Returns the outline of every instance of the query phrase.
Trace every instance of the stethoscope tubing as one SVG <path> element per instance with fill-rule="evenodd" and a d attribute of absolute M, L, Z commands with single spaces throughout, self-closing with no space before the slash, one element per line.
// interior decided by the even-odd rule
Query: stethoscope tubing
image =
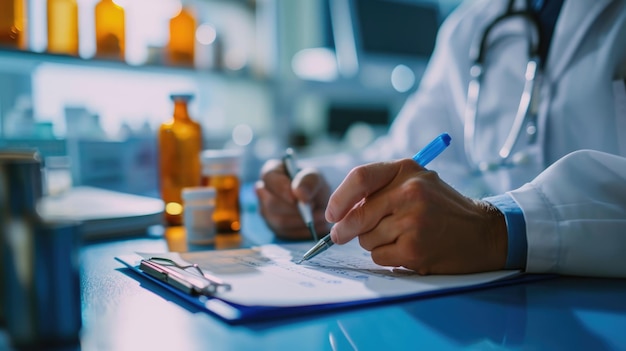
<path fill-rule="evenodd" d="M 470 70 L 470 82 L 468 88 L 465 112 L 464 131 L 464 147 L 467 160 L 472 167 L 480 172 L 497 169 L 508 164 L 512 151 L 520 138 L 524 125 L 528 125 L 527 130 L 530 142 L 534 142 L 536 138 L 536 111 L 538 91 L 542 77 L 543 65 L 539 53 L 539 49 L 542 39 L 539 21 L 533 13 L 527 10 L 513 11 L 513 0 L 511 0 L 505 14 L 499 16 L 486 27 L 481 38 L 478 54 Z M 489 35 L 495 27 L 505 21 L 515 18 L 521 18 L 530 23 L 536 32 L 536 42 L 529 38 L 528 52 L 529 60 L 526 67 L 524 87 L 511 129 L 498 153 L 498 162 L 482 162 L 475 159 L 476 124 L 477 118 L 480 94 L 482 87 L 482 79 L 485 71 L 484 64 L 489 42 Z"/>

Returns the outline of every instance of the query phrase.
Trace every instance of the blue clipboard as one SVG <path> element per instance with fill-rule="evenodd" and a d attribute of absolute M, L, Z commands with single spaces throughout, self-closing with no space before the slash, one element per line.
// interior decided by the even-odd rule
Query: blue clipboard
<path fill-rule="evenodd" d="M 507 285 L 524 283 L 556 277 L 552 274 L 519 274 L 509 278 L 492 281 L 485 283 L 430 291 L 364 299 L 335 303 L 319 303 L 291 306 L 273 306 L 241 305 L 225 299 L 193 292 L 192 288 L 177 286 L 154 274 L 150 274 L 140 268 L 143 258 L 137 254 L 114 257 L 131 271 L 137 279 L 146 279 L 155 283 L 165 291 L 175 295 L 201 310 L 219 318 L 229 324 L 241 324 L 314 314 L 338 310 L 393 303 L 448 294 Z M 218 285 L 227 283 L 217 281 Z"/>

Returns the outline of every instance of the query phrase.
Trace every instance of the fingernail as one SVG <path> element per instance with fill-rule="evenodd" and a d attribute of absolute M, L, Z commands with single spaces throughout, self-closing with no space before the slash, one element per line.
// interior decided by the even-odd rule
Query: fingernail
<path fill-rule="evenodd" d="M 335 218 L 331 210 L 330 211 L 330 207 L 327 207 L 325 211 L 325 218 L 328 222 L 333 223 L 335 223 Z"/>

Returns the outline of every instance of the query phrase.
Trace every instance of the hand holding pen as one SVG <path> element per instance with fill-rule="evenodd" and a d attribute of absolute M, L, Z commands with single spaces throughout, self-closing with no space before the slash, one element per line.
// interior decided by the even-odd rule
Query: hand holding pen
<path fill-rule="evenodd" d="M 318 241 L 318 236 L 315 230 L 314 225 L 313 212 L 310 204 L 304 202 L 300 200 L 297 203 L 299 212 L 307 227 L 312 236 L 313 240 Z M 298 168 L 296 164 L 294 150 L 288 147 L 285 154 L 282 159 L 285 170 L 292 182 L 298 172 Z"/>
<path fill-rule="evenodd" d="M 289 150 L 282 159 L 269 159 L 263 166 L 260 173 L 260 178 L 255 184 L 255 190 L 259 203 L 259 211 L 268 226 L 277 238 L 289 240 L 313 239 L 311 229 L 304 224 L 313 221 L 316 232 L 327 234 L 330 225 L 324 219 L 324 211 L 330 196 L 330 187 L 324 178 L 316 169 L 308 167 L 300 168 L 293 152 Z M 307 205 L 311 210 L 312 214 L 309 220 Z"/>
<path fill-rule="evenodd" d="M 424 167 L 444 150 L 450 144 L 450 137 L 447 133 L 443 133 L 432 141 L 410 160 L 404 160 L 393 163 L 376 163 L 355 168 L 346 178 L 335 192 L 331 196 L 326 213 L 327 220 L 336 223 L 329 234 L 323 238 L 312 248 L 308 251 L 298 263 L 311 259 L 332 246 L 336 242 L 340 244 L 345 243 L 360 235 L 361 244 L 364 238 L 373 237 L 373 231 L 383 225 L 388 226 L 393 224 L 389 218 L 396 210 L 390 206 L 390 199 L 385 196 L 390 192 L 399 197 L 400 202 L 407 199 L 402 193 L 404 185 L 398 181 L 398 173 L 406 170 L 407 166 L 413 166 L 416 172 L 422 172 Z M 381 241 L 377 238 L 372 238 L 372 242 Z M 415 177 L 413 173 L 409 173 L 408 177 Z M 388 235 L 382 232 L 383 238 Z"/>

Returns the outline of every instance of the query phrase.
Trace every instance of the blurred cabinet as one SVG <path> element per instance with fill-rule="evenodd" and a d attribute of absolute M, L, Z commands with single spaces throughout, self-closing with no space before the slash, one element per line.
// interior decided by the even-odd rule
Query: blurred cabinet
<path fill-rule="evenodd" d="M 174 65 L 166 59 L 166 43 L 148 42 L 142 60 L 133 59 L 133 45 L 137 44 L 137 34 L 128 36 L 126 44 L 127 59 L 98 57 L 93 46 L 91 54 L 85 54 L 84 44 L 79 55 L 66 55 L 47 52 L 45 42 L 35 40 L 28 51 L 0 45 L 0 147 L 37 147 L 46 156 L 69 155 L 78 164 L 74 177 L 77 182 L 131 192 L 150 192 L 146 185 L 152 186 L 151 170 L 156 160 L 154 142 L 158 125 L 170 117 L 173 107 L 169 98 L 170 93 L 191 92 L 197 97 L 191 105 L 191 113 L 203 125 L 206 149 L 236 146 L 246 148 L 257 139 L 273 134 L 276 79 L 272 73 L 271 52 L 276 47 L 272 24 L 264 24 L 260 21 L 272 20 L 274 16 L 258 15 L 272 13 L 275 8 L 274 0 L 241 1 L 199 0 L 193 2 L 195 11 L 206 15 L 198 16 L 197 53 L 201 63 L 196 65 Z M 152 5 L 151 1 L 125 1 L 129 5 L 128 20 L 138 16 L 132 7 L 141 2 Z M 235 130 L 243 130 L 254 135 L 242 143 L 234 138 Z M 39 27 L 46 27 L 45 10 L 38 18 L 43 20 Z M 43 2 L 27 0 L 35 5 Z M 78 0 L 80 6 L 89 1 Z M 255 52 L 259 44 L 263 52 Z M 173 4 L 177 0 L 163 0 Z M 249 171 L 256 176 L 256 169 Z M 150 15 L 144 12 L 143 19 Z"/>
<path fill-rule="evenodd" d="M 417 85 L 428 58 L 404 60 L 387 52 L 370 52 L 352 34 L 339 41 L 333 27 L 331 12 L 335 12 L 340 25 L 352 23 L 353 34 L 366 29 L 356 26 L 360 21 L 346 21 L 359 15 L 353 7 L 335 6 L 354 4 L 360 0 L 195 0 L 193 8 L 197 21 L 195 56 L 199 59 L 192 65 L 174 65 L 167 59 L 165 42 L 156 40 L 156 34 L 169 36 L 167 21 L 162 23 L 159 31 L 136 27 L 136 20 L 159 16 L 155 0 L 126 0 L 128 31 L 136 34 L 126 36 L 126 60 L 95 58 L 95 29 L 86 35 L 94 38 L 90 47 L 81 33 L 79 55 L 70 56 L 46 53 L 45 44 L 34 39 L 31 51 L 0 49 L 0 145 L 8 143 L 9 129 L 29 130 L 18 123 L 6 123 L 18 117 L 37 122 L 36 134 L 61 139 L 86 135 L 95 140 L 155 137 L 158 125 L 169 117 L 172 109 L 168 94 L 175 92 L 191 92 L 197 97 L 190 107 L 191 114 L 202 124 L 207 148 L 243 143 L 251 158 L 246 180 L 251 180 L 259 174 L 257 168 L 264 159 L 279 156 L 285 146 L 311 145 L 319 151 L 323 148 L 314 144 L 315 139 L 324 139 L 335 129 L 346 130 L 345 116 L 353 115 L 357 119 L 371 111 L 372 120 L 391 120 Z M 439 14 L 440 20 L 461 0 L 404 0 L 397 3 L 423 5 Z M 353 47 L 360 52 L 357 73 L 349 75 L 338 64 L 347 47 Z M 398 88 L 390 77 L 400 64 L 404 65 L 396 76 L 411 78 L 411 84 Z M 323 66 L 334 70 L 334 75 L 323 81 L 309 78 Z M 88 15 L 99 0 L 78 0 L 79 5 L 89 3 Z M 138 49 L 138 32 L 147 41 Z M 178 0 L 159 0 L 159 4 L 182 3 Z M 307 55 L 320 48 L 324 56 Z M 381 0 L 364 0 L 372 4 L 387 4 Z M 125 147 L 113 147 L 109 150 L 123 151 Z M 334 151 L 346 146 L 333 144 Z M 368 11 L 376 19 L 379 11 Z M 91 127 L 93 123 L 100 123 L 101 129 Z M 26 0 L 30 3 L 44 3 L 36 0 Z"/>

